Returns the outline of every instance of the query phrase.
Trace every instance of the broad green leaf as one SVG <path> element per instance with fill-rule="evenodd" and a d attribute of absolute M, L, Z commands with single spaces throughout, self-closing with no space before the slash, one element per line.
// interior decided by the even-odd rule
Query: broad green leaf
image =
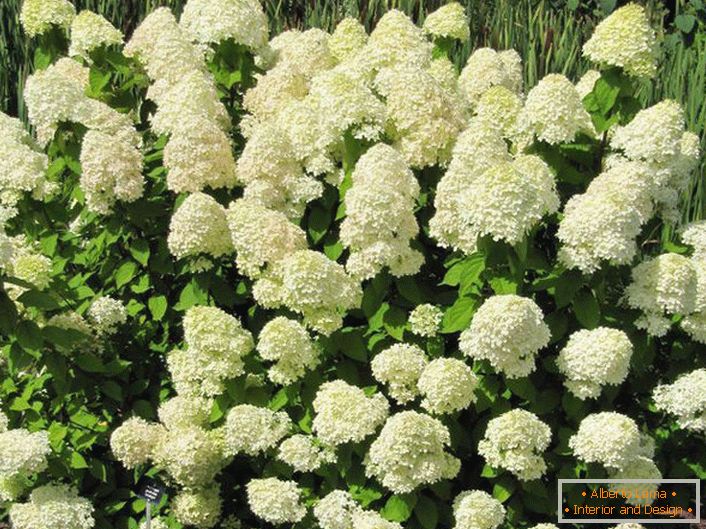
<path fill-rule="evenodd" d="M 492 496 L 499 501 L 503 503 L 511 497 L 515 490 L 516 486 L 513 480 L 507 477 L 501 477 L 493 486 Z"/>
<path fill-rule="evenodd" d="M 459 297 L 452 306 L 445 311 L 442 321 L 441 332 L 445 334 L 458 332 L 466 328 L 469 324 L 479 304 L 477 299 L 469 297 Z"/>
<path fill-rule="evenodd" d="M 126 261 L 118 268 L 115 274 L 115 279 L 116 287 L 119 288 L 125 285 L 131 281 L 135 275 L 137 271 L 137 266 L 135 262 L 131 261 Z"/>
<path fill-rule="evenodd" d="M 404 494 L 400 495 L 396 494 L 389 498 L 380 513 L 385 519 L 395 522 L 403 522 L 409 519 L 417 502 L 417 497 L 413 494 Z"/>
<path fill-rule="evenodd" d="M 167 299 L 164 295 L 154 296 L 148 299 L 148 307 L 152 316 L 155 320 L 160 321 L 163 317 L 166 312 L 168 305 Z"/>
<path fill-rule="evenodd" d="M 414 508 L 414 515 L 419 522 L 423 529 L 435 529 L 438 523 L 439 517 L 438 509 L 434 501 L 425 496 L 419 496 L 417 503 Z"/>
<path fill-rule="evenodd" d="M 588 329 L 592 329 L 599 325 L 601 316 L 599 304 L 591 290 L 585 288 L 580 290 L 574 298 L 572 305 L 574 313 L 581 324 Z"/>
<path fill-rule="evenodd" d="M 143 239 L 137 239 L 131 244 L 129 249 L 132 257 L 139 263 L 144 266 L 147 266 L 149 259 L 150 253 L 150 249 L 148 243 Z"/>
<path fill-rule="evenodd" d="M 16 329 L 16 335 L 18 343 L 26 350 L 30 350 L 37 351 L 41 349 L 43 344 L 43 338 L 42 333 L 37 324 L 32 321 L 27 320 L 20 322 Z"/>
<path fill-rule="evenodd" d="M 407 315 L 403 310 L 395 306 L 390 306 L 383 316 L 383 324 L 385 329 L 391 336 L 400 341 L 403 340 L 404 331 L 407 320 Z"/>

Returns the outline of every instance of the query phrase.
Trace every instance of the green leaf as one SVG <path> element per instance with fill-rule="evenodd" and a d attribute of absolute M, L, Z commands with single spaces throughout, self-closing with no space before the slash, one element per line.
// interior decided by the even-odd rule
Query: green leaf
<path fill-rule="evenodd" d="M 38 351 L 43 347 L 43 338 L 42 333 L 37 324 L 32 321 L 26 320 L 21 322 L 20 322 L 16 329 L 16 335 L 18 343 L 26 350 Z"/>
<path fill-rule="evenodd" d="M 502 477 L 499 481 L 495 483 L 493 487 L 492 496 L 499 501 L 504 503 L 506 501 L 511 497 L 516 487 L 514 482 L 510 478 L 506 477 Z"/>
<path fill-rule="evenodd" d="M 75 451 L 71 453 L 70 462 L 70 467 L 74 469 L 82 469 L 89 468 L 87 463 L 84 457 L 79 453 Z"/>
<path fill-rule="evenodd" d="M 448 334 L 458 332 L 464 329 L 469 325 L 474 313 L 480 304 L 477 299 L 470 297 L 459 297 L 452 306 L 446 309 L 442 320 L 441 333 Z"/>
<path fill-rule="evenodd" d="M 599 304 L 591 290 L 587 289 L 581 289 L 575 297 L 572 303 L 573 310 L 579 323 L 588 329 L 592 329 L 599 325 L 601 316 Z"/>
<path fill-rule="evenodd" d="M 414 515 L 419 522 L 423 529 L 435 529 L 438 523 L 439 516 L 437 507 L 435 502 L 425 496 L 420 496 L 414 509 Z"/>
<path fill-rule="evenodd" d="M 489 280 L 489 283 L 494 292 L 498 295 L 511 294 L 516 294 L 518 291 L 518 284 L 514 279 L 502 276 L 498 277 L 495 277 Z"/>
<path fill-rule="evenodd" d="M 168 304 L 167 299 L 164 295 L 154 296 L 148 299 L 148 307 L 150 312 L 155 320 L 160 321 L 163 317 L 166 312 Z"/>
<path fill-rule="evenodd" d="M 591 93 L 595 96 L 595 101 L 601 113 L 605 115 L 608 115 L 615 105 L 618 96 L 620 92 L 620 87 L 609 83 L 604 77 L 600 77 L 596 82 Z"/>
<path fill-rule="evenodd" d="M 689 34 L 693 30 L 696 23 L 696 17 L 690 14 L 681 14 L 676 16 L 674 20 L 674 24 L 678 29 L 684 33 Z"/>
<path fill-rule="evenodd" d="M 131 245 L 129 249 L 131 256 L 139 263 L 144 266 L 147 266 L 150 254 L 150 250 L 149 245 L 144 239 L 139 239 L 134 241 Z"/>
<path fill-rule="evenodd" d="M 330 212 L 318 205 L 312 208 L 308 218 L 308 232 L 314 244 L 316 244 L 323 239 L 327 232 L 332 220 Z"/>
<path fill-rule="evenodd" d="M 101 390 L 104 394 L 108 396 L 117 402 L 122 403 L 123 397 L 123 393 L 122 388 L 119 384 L 111 380 L 109 380 L 101 384 Z"/>
<path fill-rule="evenodd" d="M 395 494 L 389 498 L 380 513 L 385 519 L 395 522 L 403 522 L 409 519 L 417 502 L 417 497 L 413 494 L 407 494 L 399 495 Z"/>
<path fill-rule="evenodd" d="M 53 326 L 46 326 L 42 328 L 42 333 L 45 340 L 65 350 L 72 350 L 75 346 L 88 338 L 88 336 L 81 332 L 75 329 L 66 329 Z"/>
<path fill-rule="evenodd" d="M 83 353 L 77 356 L 76 361 L 78 367 L 84 371 L 91 373 L 100 373 L 105 372 L 105 366 L 102 361 L 99 357 L 92 353 Z"/>
<path fill-rule="evenodd" d="M 25 306 L 30 307 L 34 307 L 45 310 L 55 310 L 60 308 L 60 304 L 49 294 L 35 290 L 28 290 L 19 296 L 18 300 Z"/>
<path fill-rule="evenodd" d="M 119 288 L 123 286 L 131 281 L 135 275 L 137 271 L 137 266 L 135 262 L 131 261 L 126 261 L 118 268 L 115 274 L 115 279 L 116 287 Z"/>
<path fill-rule="evenodd" d="M 15 304 L 8 296 L 4 289 L 0 289 L 0 331 L 7 335 L 11 334 L 15 327 L 18 315 Z"/>
<path fill-rule="evenodd" d="M 400 341 L 403 340 L 404 331 L 407 320 L 407 315 L 403 310 L 395 306 L 390 306 L 383 316 L 383 324 L 385 329 L 389 335 Z"/>
<path fill-rule="evenodd" d="M 354 360 L 365 363 L 368 361 L 367 349 L 360 331 L 356 329 L 347 328 L 339 331 L 332 337 L 341 352 L 345 355 Z"/>

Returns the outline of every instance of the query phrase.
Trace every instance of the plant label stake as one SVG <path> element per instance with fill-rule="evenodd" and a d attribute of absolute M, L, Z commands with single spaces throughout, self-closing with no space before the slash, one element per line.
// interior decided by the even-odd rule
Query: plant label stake
<path fill-rule="evenodd" d="M 143 486 L 138 494 L 138 496 L 146 500 L 146 529 L 151 529 L 151 508 L 153 504 L 158 505 L 164 493 L 164 487 L 154 481 L 148 480 Z"/>

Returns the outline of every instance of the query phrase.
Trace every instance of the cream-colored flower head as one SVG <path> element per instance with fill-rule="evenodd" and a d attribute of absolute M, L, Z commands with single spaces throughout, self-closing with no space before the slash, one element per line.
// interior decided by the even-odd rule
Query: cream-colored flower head
<path fill-rule="evenodd" d="M 67 0 L 23 0 L 20 16 L 20 21 L 24 30 L 30 38 L 42 34 L 48 31 L 53 25 L 62 28 L 68 28 L 76 15 L 75 9 L 72 3 Z"/>
<path fill-rule="evenodd" d="M 359 50 L 363 49 L 368 40 L 368 36 L 364 26 L 356 19 L 351 17 L 347 17 L 339 22 L 329 40 L 329 48 L 332 55 L 339 62 L 343 62 L 356 54 Z"/>
<path fill-rule="evenodd" d="M 613 469 L 621 469 L 641 452 L 642 440 L 636 423 L 630 418 L 622 414 L 614 412 L 600 412 L 588 415 L 581 421 L 577 433 L 569 439 L 569 446 L 573 451 L 576 457 L 586 463 L 599 463 Z"/>
<path fill-rule="evenodd" d="M 657 44 L 655 32 L 651 27 L 644 7 L 635 3 L 629 3 L 615 11 L 597 26 L 592 36 L 583 46 L 583 54 L 593 61 L 605 67 L 615 66 L 621 68 L 629 75 L 640 77 L 652 77 L 656 74 L 657 60 Z"/>
<path fill-rule="evenodd" d="M 466 363 L 461 360 L 453 358 L 437 358 L 428 363 L 425 367 L 418 381 L 418 387 L 420 394 L 424 396 L 421 406 L 434 415 L 453 413 L 464 409 L 477 400 L 474 392 L 479 383 L 478 378 Z"/>
<path fill-rule="evenodd" d="M 93 506 L 89 500 L 80 496 L 72 487 L 64 484 L 50 484 L 38 487 L 32 491 L 26 503 L 14 503 L 9 510 L 9 517 L 13 527 L 17 529 L 32 529 L 42 527 L 50 527 L 60 529 L 93 529 L 95 524 L 93 514 L 94 510 Z"/>
<path fill-rule="evenodd" d="M 297 434 L 286 439 L 280 444 L 277 455 L 277 458 L 290 466 L 297 472 L 311 472 L 326 464 L 336 463 L 335 451 L 321 443 L 313 437 L 301 434 Z"/>
<path fill-rule="evenodd" d="M 479 48 L 470 56 L 459 77 L 459 88 L 464 95 L 470 108 L 474 108 L 482 94 L 493 86 L 504 86 L 514 93 L 520 94 L 522 90 L 522 71 L 521 60 L 518 53 L 513 50 L 498 52 L 490 48 Z"/>
<path fill-rule="evenodd" d="M 242 453 L 253 456 L 275 447 L 283 437 L 287 435 L 293 426 L 286 412 L 274 412 L 268 409 L 248 404 L 242 404 L 236 406 L 229 411 L 223 433 L 226 455 L 236 455 Z"/>
<path fill-rule="evenodd" d="M 495 529 L 504 522 L 506 511 L 501 502 L 500 502 L 484 491 L 478 490 L 462 491 L 455 499 L 453 503 L 453 511 L 455 522 L 454 529 Z"/>
<path fill-rule="evenodd" d="M 662 475 L 658 467 L 650 458 L 643 456 L 637 456 L 625 464 L 622 469 L 614 471 L 610 473 L 610 478 L 615 480 L 628 479 L 661 479 Z M 620 489 L 628 491 L 628 498 L 625 500 L 627 504 L 634 505 L 651 505 L 656 498 L 655 492 L 660 488 L 658 483 L 639 483 L 634 483 L 620 484 L 616 483 L 611 485 L 612 490 Z"/>
<path fill-rule="evenodd" d="M 540 478 L 546 471 L 546 464 L 542 455 L 549 445 L 551 438 L 551 429 L 533 413 L 520 409 L 516 409 L 505 413 L 493 419 L 489 422 L 483 439 L 479 442 L 478 451 L 490 466 L 509 470 L 521 480 L 531 480 Z"/>
<path fill-rule="evenodd" d="M 206 254 L 217 257 L 233 252 L 233 248 L 224 208 L 209 195 L 202 193 L 195 193 L 188 196 L 178 208 L 171 218 L 167 242 L 171 253 L 177 258 Z"/>
<path fill-rule="evenodd" d="M 701 368 L 680 376 L 671 384 L 657 386 L 654 391 L 653 396 L 657 409 L 676 416 L 679 427 L 696 432 L 706 432 L 706 369 Z"/>
<path fill-rule="evenodd" d="M 83 10 L 74 19 L 71 24 L 71 41 L 69 49 L 69 56 L 78 56 L 88 60 L 90 52 L 102 46 L 119 45 L 123 44 L 123 34 L 102 16 L 89 10 Z"/>
<path fill-rule="evenodd" d="M 298 523 L 306 514 L 306 508 L 301 501 L 302 492 L 295 481 L 285 481 L 274 478 L 265 478 L 263 479 L 252 479 L 247 486 L 248 502 L 253 513 L 260 518 L 274 525 Z"/>
<path fill-rule="evenodd" d="M 263 359 L 276 363 L 268 369 L 268 376 L 273 383 L 283 385 L 288 385 L 304 377 L 307 372 L 318 365 L 320 352 L 318 347 L 311 339 L 305 327 L 295 320 L 289 319 L 283 316 L 278 316 L 267 322 L 260 332 L 257 345 L 257 350 Z"/>
<path fill-rule="evenodd" d="M 451 2 L 440 7 L 426 17 L 423 26 L 424 31 L 435 38 L 444 38 L 455 39 L 464 42 L 468 40 L 470 36 L 470 23 L 463 6 L 457 2 Z"/>
<path fill-rule="evenodd" d="M 582 400 L 588 398 L 598 398 L 604 385 L 617 385 L 623 382 L 627 376 L 633 351 L 632 345 L 628 337 L 623 331 L 602 327 L 591 330 L 580 330 L 572 334 L 559 355 L 557 362 L 560 371 L 566 376 L 565 385 L 569 391 Z"/>
<path fill-rule="evenodd" d="M 408 320 L 411 332 L 422 337 L 432 337 L 437 335 L 443 318 L 443 312 L 438 306 L 426 303 L 417 306 L 410 312 Z"/>
<path fill-rule="evenodd" d="M 535 369 L 535 355 L 549 343 L 551 333 L 543 318 L 542 311 L 533 300 L 512 294 L 493 296 L 487 299 L 474 315 L 469 327 L 461 333 L 459 348 L 467 355 L 475 359 L 486 359 L 498 371 L 510 378 L 525 377 Z"/>
<path fill-rule="evenodd" d="M 202 488 L 192 489 L 185 489 L 179 492 L 174 498 L 171 507 L 174 516 L 178 522 L 184 525 L 196 527 L 200 529 L 209 529 L 215 526 L 218 522 L 221 516 L 222 501 L 220 495 L 220 491 L 218 486 L 211 485 Z"/>
<path fill-rule="evenodd" d="M 388 394 L 399 403 L 404 403 L 414 399 L 418 394 L 417 383 L 427 363 L 426 357 L 423 350 L 416 345 L 400 343 L 391 346 L 379 352 L 371 361 L 372 376 L 381 383 L 388 385 Z"/>
<path fill-rule="evenodd" d="M 587 71 L 575 85 L 576 89 L 581 99 L 585 98 L 589 93 L 593 91 L 596 82 L 601 76 L 600 72 L 592 69 Z"/>
<path fill-rule="evenodd" d="M 263 48 L 267 43 L 269 29 L 267 19 L 259 0 L 189 0 L 184 7 L 179 24 L 195 41 L 204 44 L 215 44 L 230 39 L 254 51 Z"/>

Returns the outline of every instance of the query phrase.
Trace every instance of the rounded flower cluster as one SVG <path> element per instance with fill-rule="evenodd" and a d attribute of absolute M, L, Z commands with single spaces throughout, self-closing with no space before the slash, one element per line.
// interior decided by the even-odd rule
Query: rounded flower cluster
<path fill-rule="evenodd" d="M 225 453 L 229 455 L 236 455 L 242 453 L 249 455 L 256 455 L 276 446 L 282 438 L 290 432 L 292 424 L 287 414 L 283 412 L 274 412 L 268 409 L 248 404 L 243 404 L 233 407 L 228 413 L 223 430 Z"/>
<path fill-rule="evenodd" d="M 95 522 L 93 515 L 94 510 L 90 501 L 79 496 L 73 488 L 62 484 L 52 484 L 39 487 L 33 490 L 27 503 L 14 503 L 9 510 L 10 519 L 13 527 L 17 529 L 33 529 L 50 527 L 54 529 L 93 529 Z"/>
<path fill-rule="evenodd" d="M 275 384 L 288 385 L 301 378 L 309 371 L 318 365 L 320 352 L 317 345 L 313 343 L 306 329 L 299 322 L 280 316 L 271 320 L 263 327 L 258 338 L 257 349 L 263 359 L 277 363 L 268 369 L 268 376 Z"/>
<path fill-rule="evenodd" d="M 637 326 L 646 330 L 650 335 L 663 336 L 669 329 L 671 322 L 664 314 L 688 314 L 694 311 L 696 307 L 697 275 L 692 262 L 686 257 L 673 253 L 665 253 L 651 259 L 646 260 L 636 266 L 632 271 L 632 283 L 626 287 L 625 292 L 628 305 L 633 308 L 641 310 L 643 314 L 636 322 Z"/>
<path fill-rule="evenodd" d="M 173 481 L 184 487 L 202 487 L 211 483 L 216 475 L 226 463 L 223 451 L 222 441 L 214 430 L 208 431 L 198 427 L 188 426 L 171 430 L 167 430 L 161 435 L 152 455 L 155 465 L 166 471 Z"/>
<path fill-rule="evenodd" d="M 12 500 L 21 492 L 23 480 L 32 475 L 41 472 L 47 468 L 47 457 L 51 452 L 48 435 L 46 431 L 40 431 L 31 433 L 24 429 L 7 430 L 7 417 L 1 415 L 4 423 L 0 425 L 0 500 Z"/>
<path fill-rule="evenodd" d="M 655 75 L 657 63 L 657 43 L 655 33 L 649 23 L 644 7 L 635 3 L 631 3 L 618 9 L 600 23 L 595 29 L 592 36 L 583 46 L 583 54 L 591 60 L 604 66 L 614 66 L 622 68 L 627 74 L 640 77 L 650 77 Z"/>
<path fill-rule="evenodd" d="M 338 62 L 343 62 L 355 55 L 360 50 L 364 47 L 368 40 L 368 36 L 363 25 L 357 19 L 350 17 L 346 17 L 338 23 L 328 42 L 328 46 L 331 54 Z"/>
<path fill-rule="evenodd" d="M 42 34 L 48 31 L 53 26 L 57 26 L 61 28 L 68 28 L 76 15 L 75 9 L 72 3 L 67 0 L 23 0 L 20 15 L 20 21 L 24 30 L 30 38 Z"/>
<path fill-rule="evenodd" d="M 489 422 L 483 439 L 479 442 L 478 449 L 479 454 L 483 456 L 489 465 L 509 470 L 521 480 L 531 480 L 540 478 L 546 472 L 546 464 L 542 455 L 549 445 L 551 438 L 551 429 L 533 413 L 520 409 L 516 409 L 507 412 L 493 419 Z"/>
<path fill-rule="evenodd" d="M 639 163 L 621 161 L 606 170 L 592 181 L 585 193 L 572 196 L 565 205 L 557 236 L 563 245 L 559 251 L 559 260 L 570 268 L 577 268 L 586 273 L 593 273 L 605 262 L 615 265 L 628 264 L 633 258 L 637 250 L 635 241 L 643 226 L 652 216 L 651 188 L 647 166 Z"/>
<path fill-rule="evenodd" d="M 212 400 L 194 396 L 183 396 L 179 395 L 169 399 L 161 404 L 158 409 L 158 415 L 161 422 L 167 429 L 173 430 L 195 426 L 198 427 L 203 427 L 207 425 L 209 420 L 209 415 L 213 404 Z"/>
<path fill-rule="evenodd" d="M 196 41 L 202 44 L 218 43 L 230 39 L 255 51 L 259 50 L 266 45 L 269 31 L 267 18 L 260 3 L 256 0 L 238 0 L 234 1 L 222 0 L 217 1 L 205 0 L 189 0 L 184 7 L 179 24 Z"/>
<path fill-rule="evenodd" d="M 374 378 L 381 383 L 388 385 L 388 394 L 398 403 L 403 404 L 415 398 L 418 394 L 417 383 L 427 363 L 426 357 L 423 350 L 416 345 L 399 343 L 391 346 L 378 353 L 371 361 L 371 367 Z"/>
<path fill-rule="evenodd" d="M 430 304 L 422 304 L 415 307 L 409 315 L 408 321 L 411 332 L 419 336 L 426 337 L 432 337 L 437 335 L 443 318 L 443 312 L 437 306 Z"/>
<path fill-rule="evenodd" d="M 628 462 L 641 453 L 643 443 L 636 423 L 630 418 L 622 414 L 614 412 L 599 412 L 587 416 L 581 421 L 578 431 L 569 440 L 569 446 L 577 457 L 587 463 L 598 463 L 613 469 L 623 469 Z"/>
<path fill-rule="evenodd" d="M 457 475 L 460 469 L 460 461 L 445 450 L 450 443 L 450 435 L 448 429 L 438 420 L 427 415 L 413 411 L 404 411 L 391 416 L 386 422 L 379 435 L 370 446 L 366 462 L 366 475 L 377 478 L 383 486 L 397 494 L 410 492 L 420 485 L 435 483 L 443 479 L 451 479 Z"/>
<path fill-rule="evenodd" d="M 637 456 L 629 461 L 622 469 L 610 473 L 610 478 L 615 480 L 628 479 L 661 479 L 662 475 L 658 467 L 650 458 L 643 456 Z M 613 484 L 610 489 L 628 489 L 629 497 L 625 500 L 627 504 L 636 505 L 648 505 L 653 503 L 656 498 L 654 494 L 659 488 L 659 484 L 655 483 L 630 483 L 626 484 Z"/>
<path fill-rule="evenodd" d="M 700 432 L 706 431 L 706 369 L 701 368 L 680 376 L 673 384 L 660 385 L 655 388 L 653 396 L 657 409 L 676 416 L 678 424 L 685 429 Z"/>
<path fill-rule="evenodd" d="M 505 139 L 515 138 L 518 133 L 517 128 L 518 128 L 517 121 L 523 106 L 522 99 L 514 92 L 502 85 L 497 85 L 488 89 L 481 95 L 475 108 L 475 121 L 495 130 Z"/>
<path fill-rule="evenodd" d="M 408 16 L 396 9 L 392 9 L 381 17 L 371 34 L 365 47 L 356 55 L 356 59 L 365 63 L 361 66 L 364 73 L 370 75 L 383 68 L 395 65 L 410 65 L 424 68 L 428 66 L 432 57 L 432 44 L 426 39 L 422 30 L 416 26 Z"/>
<path fill-rule="evenodd" d="M 681 234 L 682 241 L 686 244 L 690 245 L 693 248 L 695 257 L 702 257 L 706 256 L 706 220 L 703 220 L 690 223 L 683 227 Z"/>
<path fill-rule="evenodd" d="M 423 29 L 436 38 L 444 38 L 455 39 L 464 42 L 468 40 L 470 36 L 470 32 L 469 21 L 465 14 L 463 6 L 457 2 L 452 2 L 442 6 L 438 9 L 427 16 L 424 22 Z"/>
<path fill-rule="evenodd" d="M 221 394 L 225 380 L 237 377 L 243 373 L 243 363 L 242 358 L 255 348 L 252 335 L 244 329 L 236 318 L 215 307 L 191 307 L 186 313 L 184 320 L 185 349 L 172 351 L 167 358 L 169 370 L 178 393 L 183 394 L 211 396 Z"/>
<path fill-rule="evenodd" d="M 419 194 L 419 184 L 400 154 L 387 144 L 377 144 L 366 152 L 358 161 L 352 175 L 352 186 L 345 194 L 346 217 L 340 227 L 341 243 L 352 250 L 346 266 L 350 274 L 361 280 L 370 278 L 386 267 L 396 276 L 416 274 L 423 262 L 423 256 L 409 245 L 410 240 L 416 236 L 419 230 L 414 214 L 415 201 Z"/>
<path fill-rule="evenodd" d="M 548 345 L 551 334 L 549 327 L 544 323 L 542 311 L 533 300 L 515 295 L 497 295 L 487 299 L 474 315 L 469 327 L 461 333 L 459 344 L 461 351 L 472 358 L 488 360 L 495 369 L 503 373 L 509 378 L 525 377 L 535 369 L 535 356 L 539 350 Z"/>
<path fill-rule="evenodd" d="M 418 385 L 419 391 L 424 398 L 421 405 L 432 414 L 444 414 L 456 412 L 466 408 L 477 399 L 474 392 L 479 382 L 476 376 L 464 361 L 452 358 L 438 358 L 428 363 L 419 378 Z"/>
<path fill-rule="evenodd" d="M 677 154 L 682 136 L 684 132 L 684 114 L 680 105 L 672 100 L 665 100 L 638 112 L 632 120 L 626 125 L 616 128 L 611 138 L 611 147 L 621 151 L 629 158 L 633 160 L 640 160 L 662 162 Z"/>
<path fill-rule="evenodd" d="M 248 502 L 253 513 L 260 518 L 274 525 L 297 523 L 306 515 L 306 509 L 301 502 L 302 492 L 294 481 L 285 481 L 274 478 L 266 478 L 264 479 L 252 479 L 247 486 Z"/>
<path fill-rule="evenodd" d="M 494 86 L 503 86 L 515 93 L 519 94 L 522 89 L 522 74 L 521 59 L 515 50 L 509 50 L 498 52 L 490 48 L 479 48 L 474 51 L 469 58 L 458 79 L 459 88 L 463 94 L 471 108 L 475 107 L 480 97 L 490 88 Z"/>
<path fill-rule="evenodd" d="M 580 98 L 583 100 L 588 94 L 592 92 L 597 81 L 601 77 L 601 73 L 596 70 L 588 70 L 575 85 L 576 90 L 579 94 Z"/>
<path fill-rule="evenodd" d="M 572 334 L 559 355 L 557 362 L 560 371 L 566 376 L 565 385 L 569 391 L 582 400 L 588 398 L 597 398 L 600 394 L 602 387 L 606 385 L 617 385 L 623 382 L 627 376 L 633 351 L 632 345 L 628 337 L 623 331 L 602 327 L 591 330 L 580 330 Z"/>
<path fill-rule="evenodd" d="M 316 470 L 325 464 L 335 463 L 336 459 L 335 454 L 332 450 L 318 443 L 313 437 L 301 434 L 297 434 L 287 439 L 280 444 L 277 455 L 278 459 L 290 465 L 295 471 L 302 472 L 310 472 Z"/>
<path fill-rule="evenodd" d="M 202 193 L 194 193 L 186 197 L 171 218 L 167 242 L 171 253 L 177 258 L 202 254 L 208 254 L 216 258 L 233 252 L 233 246 L 224 208 L 209 195 Z"/>
<path fill-rule="evenodd" d="M 103 17 L 89 10 L 83 10 L 74 19 L 71 24 L 71 40 L 69 51 L 69 56 L 78 56 L 88 60 L 90 52 L 102 46 L 119 45 L 123 43 L 123 34 L 118 30 L 107 20 Z"/>
<path fill-rule="evenodd" d="M 456 523 L 453 529 L 495 529 L 504 522 L 506 511 L 502 504 L 486 492 L 479 490 L 463 491 L 456 497 L 453 503 L 453 510 L 454 518 Z"/>
<path fill-rule="evenodd" d="M 522 110 L 518 118 L 519 126 L 522 132 L 534 136 L 539 141 L 552 144 L 572 142 L 578 133 L 593 135 L 594 131 L 590 116 L 583 106 L 580 95 L 574 86 L 563 74 L 549 74 L 540 80 L 538 84 L 530 90 Z"/>
<path fill-rule="evenodd" d="M 147 462 L 152 458 L 154 448 L 159 442 L 165 430 L 158 425 L 149 423 L 143 419 L 137 417 L 133 417 L 122 423 L 112 434 L 110 440 L 111 449 L 116 458 L 127 468 L 131 469 Z"/>
<path fill-rule="evenodd" d="M 320 385 L 313 403 L 315 414 L 313 421 L 313 430 L 320 439 L 326 443 L 333 445 L 337 445 L 350 442 L 359 442 L 376 431 L 388 416 L 389 403 L 384 396 L 378 393 L 368 397 L 362 389 L 348 384 L 340 379 Z"/>
<path fill-rule="evenodd" d="M 387 521 L 381 515 L 376 512 L 364 509 L 355 502 L 350 493 L 342 490 L 334 490 L 321 499 L 315 506 L 313 510 L 316 518 L 321 529 L 403 529 L 399 523 Z"/>
<path fill-rule="evenodd" d="M 240 199 L 231 203 L 226 213 L 227 221 L 236 255 L 236 263 L 240 272 L 248 277 L 255 278 L 259 277 L 266 266 L 275 264 L 294 252 L 308 248 L 304 231 L 291 221 L 281 212 L 268 209 L 253 201 Z"/>
<path fill-rule="evenodd" d="M 108 296 L 101 296 L 92 302 L 87 311 L 88 320 L 95 331 L 98 335 L 108 335 L 114 333 L 119 326 L 127 321 L 127 311 L 121 302 Z"/>
<path fill-rule="evenodd" d="M 360 304 L 362 294 L 360 285 L 346 273 L 343 267 L 323 254 L 312 250 L 300 250 L 289 255 L 270 269 L 254 285 L 253 294 L 257 302 L 266 308 L 285 306 L 303 316 L 304 324 L 323 334 L 328 335 L 342 326 L 342 314 Z"/>
<path fill-rule="evenodd" d="M 209 529 L 215 526 L 220 519 L 222 502 L 220 496 L 220 492 L 217 486 L 212 486 L 203 488 L 182 490 L 174 497 L 171 507 L 173 513 L 179 523 L 189 526 L 194 526 L 200 529 Z"/>
<path fill-rule="evenodd" d="M 33 285 L 37 290 L 44 290 L 48 288 L 51 281 L 52 263 L 51 259 L 39 253 L 23 241 L 16 240 L 14 246 L 13 253 L 9 268 L 13 276 Z"/>

